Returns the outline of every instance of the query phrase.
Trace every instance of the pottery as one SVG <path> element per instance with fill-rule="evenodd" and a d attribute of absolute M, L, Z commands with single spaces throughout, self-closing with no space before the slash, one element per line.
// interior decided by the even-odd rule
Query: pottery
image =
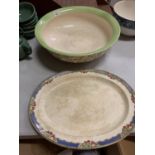
<path fill-rule="evenodd" d="M 19 22 L 22 24 L 26 23 L 32 20 L 35 16 L 35 8 L 32 3 L 26 2 L 20 2 L 19 7 Z"/>
<path fill-rule="evenodd" d="M 29 107 L 29 114 L 31 122 L 36 131 L 49 141 L 61 146 L 69 148 L 79 149 L 86 150 L 99 148 L 107 146 L 117 142 L 121 140 L 127 136 L 133 131 L 134 127 L 134 92 L 130 86 L 126 82 L 115 75 L 104 71 L 95 71 L 87 71 L 67 72 L 58 74 L 43 81 L 35 91 L 30 100 Z"/>
<path fill-rule="evenodd" d="M 121 27 L 121 33 L 128 36 L 134 36 L 135 34 L 135 1 L 131 0 L 121 0 L 123 1 L 116 2 L 113 7 L 113 11 L 114 15 L 119 22 L 119 23 Z"/>
<path fill-rule="evenodd" d="M 65 61 L 77 63 L 91 61 L 102 55 L 117 41 L 120 34 L 120 28 L 118 22 L 108 13 L 104 11 L 94 8 L 81 6 L 75 6 L 73 7 L 65 7 L 51 12 L 42 17 L 37 24 L 35 30 L 35 35 L 39 43 L 45 48 L 53 55 L 58 58 Z"/>

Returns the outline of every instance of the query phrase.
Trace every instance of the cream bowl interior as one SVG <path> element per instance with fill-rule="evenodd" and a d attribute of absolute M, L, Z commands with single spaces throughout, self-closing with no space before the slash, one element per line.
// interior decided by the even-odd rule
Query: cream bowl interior
<path fill-rule="evenodd" d="M 79 54 L 80 53 L 87 53 L 95 51 L 98 49 L 105 47 L 109 40 L 111 39 L 113 32 L 112 26 L 103 18 L 93 14 L 89 13 L 84 13 L 80 12 L 82 13 L 65 13 L 61 15 L 57 16 L 48 22 L 45 26 L 42 31 L 42 36 L 44 40 L 49 47 L 68 54 L 71 53 Z"/>
<path fill-rule="evenodd" d="M 121 1 L 117 2 L 114 6 L 114 11 L 120 16 L 126 19 L 133 21 L 135 21 L 135 1 L 131 0 L 132 1 L 126 0 Z"/>

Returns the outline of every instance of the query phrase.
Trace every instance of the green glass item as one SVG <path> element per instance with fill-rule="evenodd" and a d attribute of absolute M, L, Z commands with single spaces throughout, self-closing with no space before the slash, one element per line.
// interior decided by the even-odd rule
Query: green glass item
<path fill-rule="evenodd" d="M 23 26 L 23 30 L 24 32 L 29 31 L 33 31 L 35 29 L 35 25 L 30 26 L 24 27 Z"/>
<path fill-rule="evenodd" d="M 26 26 L 33 25 L 38 21 L 38 17 L 36 12 L 35 15 L 29 22 L 24 23 L 20 23 L 21 26 Z"/>
<path fill-rule="evenodd" d="M 22 27 L 25 27 L 34 25 L 38 22 L 38 18 L 37 13 L 35 17 L 34 15 L 34 18 L 28 22 L 27 22 L 23 24 L 20 23 L 21 28 Z"/>
<path fill-rule="evenodd" d="M 28 31 L 24 31 L 23 35 L 26 39 L 30 39 L 34 37 L 34 29 L 29 31 L 27 30 Z"/>
<path fill-rule="evenodd" d="M 21 2 L 19 6 L 20 10 L 19 8 L 20 15 L 19 20 L 19 26 L 20 26 L 19 30 L 19 34 L 27 39 L 30 39 L 34 37 L 34 33 L 35 25 L 37 24 L 38 20 L 37 12 L 36 11 L 34 6 L 33 5 L 33 4 L 26 2 Z"/>
<path fill-rule="evenodd" d="M 29 44 L 26 39 L 20 36 L 19 41 L 19 60 L 21 60 L 27 58 L 27 56 L 31 54 L 32 52 L 32 50 Z"/>
<path fill-rule="evenodd" d="M 19 34 L 22 35 L 23 35 L 24 32 L 22 28 L 20 26 L 19 29 Z"/>
<path fill-rule="evenodd" d="M 28 2 L 20 2 L 19 7 L 19 22 L 24 24 L 25 23 L 31 21 L 35 16 L 36 15 L 35 11 L 36 13 L 34 5 Z"/>
<path fill-rule="evenodd" d="M 23 41 L 20 36 L 19 40 L 19 44 L 21 44 Z"/>
<path fill-rule="evenodd" d="M 38 20 L 38 18 L 35 22 L 29 25 L 27 25 L 21 26 L 24 32 L 25 31 L 29 31 L 32 30 L 30 31 L 34 30 L 36 23 L 37 25 Z"/>

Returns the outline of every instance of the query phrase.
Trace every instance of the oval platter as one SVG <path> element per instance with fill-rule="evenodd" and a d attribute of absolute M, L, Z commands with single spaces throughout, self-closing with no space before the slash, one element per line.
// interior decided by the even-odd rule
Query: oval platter
<path fill-rule="evenodd" d="M 104 147 L 115 143 L 123 139 L 127 136 L 134 130 L 135 120 L 135 106 L 134 102 L 135 98 L 134 91 L 126 82 L 117 76 L 108 72 L 99 70 L 83 70 L 85 71 L 68 72 L 64 72 L 48 78 L 41 83 L 37 88 L 33 94 L 30 100 L 29 107 L 29 114 L 30 120 L 33 126 L 38 133 L 46 139 L 55 144 L 68 148 L 84 150 L 93 149 Z"/>

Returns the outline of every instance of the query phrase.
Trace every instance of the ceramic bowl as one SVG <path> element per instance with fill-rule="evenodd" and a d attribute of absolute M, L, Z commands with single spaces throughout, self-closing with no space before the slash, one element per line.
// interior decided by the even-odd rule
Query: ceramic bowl
<path fill-rule="evenodd" d="M 19 7 L 19 14 L 20 12 L 19 18 L 19 22 L 22 24 L 26 23 L 30 21 L 34 18 L 36 13 L 35 8 L 36 7 L 32 6 L 34 5 L 28 2 L 20 2 Z"/>
<path fill-rule="evenodd" d="M 119 23 L 121 27 L 121 33 L 128 36 L 134 36 L 135 34 L 135 1 L 131 0 L 130 1 L 128 0 L 121 0 L 123 1 L 116 2 L 113 7 L 113 11 L 114 15 L 119 22 Z"/>
<path fill-rule="evenodd" d="M 99 57 L 105 53 L 118 39 L 120 34 L 120 27 L 118 22 L 113 16 L 106 12 L 95 8 L 80 6 L 76 6 L 72 7 L 66 7 L 50 12 L 41 18 L 37 24 L 35 28 L 35 35 L 39 43 L 45 48 L 54 56 L 64 61 L 76 63 L 86 62 L 91 61 Z"/>

